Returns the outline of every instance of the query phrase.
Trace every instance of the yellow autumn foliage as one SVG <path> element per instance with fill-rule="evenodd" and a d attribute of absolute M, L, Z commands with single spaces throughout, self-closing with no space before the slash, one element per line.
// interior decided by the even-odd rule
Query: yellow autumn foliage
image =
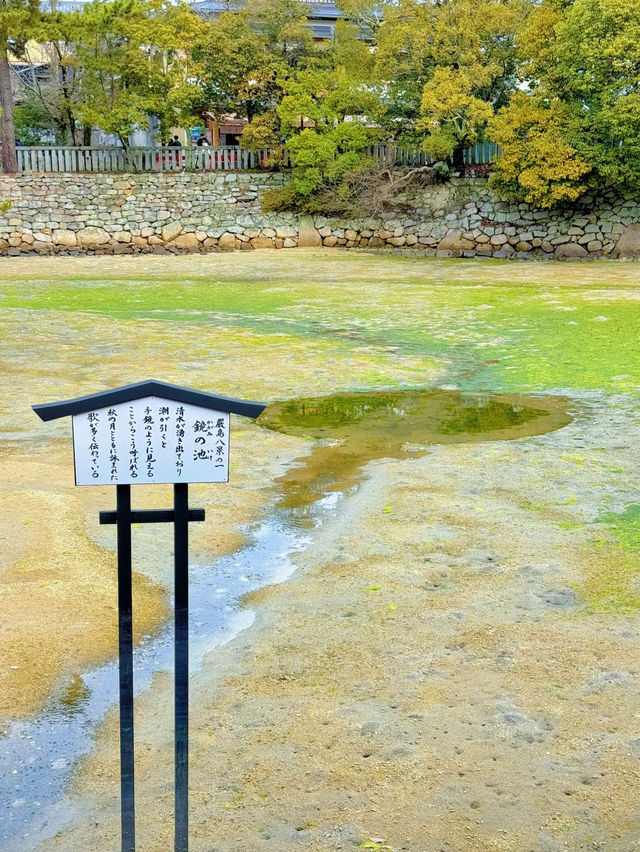
<path fill-rule="evenodd" d="M 565 139 L 567 123 L 567 107 L 557 99 L 547 101 L 538 95 L 519 92 L 512 96 L 510 104 L 498 112 L 489 122 L 488 131 L 491 139 L 503 147 L 503 153 L 491 178 L 491 185 L 499 194 L 508 199 L 526 201 L 539 207 L 548 208 L 562 202 L 575 200 L 588 188 L 584 180 L 591 170 L 590 166 Z"/>
<path fill-rule="evenodd" d="M 493 71 L 485 66 L 476 68 L 472 67 L 463 70 L 446 67 L 437 67 L 432 78 L 424 87 L 421 102 L 421 118 L 417 127 L 428 132 L 423 144 L 423 149 L 438 159 L 448 157 L 459 144 L 472 144 L 478 139 L 478 129 L 490 119 L 493 113 L 492 106 L 474 95 L 473 91 L 477 86 L 477 76 L 483 74 L 490 80 Z"/>

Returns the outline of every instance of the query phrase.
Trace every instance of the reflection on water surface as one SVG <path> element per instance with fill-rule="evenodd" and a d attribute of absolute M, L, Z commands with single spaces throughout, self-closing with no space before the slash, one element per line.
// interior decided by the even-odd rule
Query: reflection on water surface
<path fill-rule="evenodd" d="M 309 455 L 301 459 L 278 481 L 283 490 L 281 505 L 291 508 L 311 505 L 322 493 L 348 490 L 360 481 L 365 463 L 380 458 L 414 458 L 428 453 L 428 447 L 433 444 L 507 440 L 543 434 L 567 425 L 572 419 L 568 412 L 570 401 L 566 398 L 508 394 L 471 394 L 441 389 L 358 392 L 276 402 L 266 408 L 258 422 L 265 427 L 288 434 L 324 440 Z"/>

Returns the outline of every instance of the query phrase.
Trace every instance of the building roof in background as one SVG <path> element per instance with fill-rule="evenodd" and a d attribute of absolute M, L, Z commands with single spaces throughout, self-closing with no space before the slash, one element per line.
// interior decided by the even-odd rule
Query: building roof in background
<path fill-rule="evenodd" d="M 333 0 L 309 0 L 305 4 L 309 9 L 308 24 L 314 36 L 319 39 L 332 38 L 337 20 L 347 18 Z M 204 19 L 214 17 L 226 11 L 233 11 L 246 6 L 246 0 L 193 0 L 191 7 L 195 13 Z M 82 9 L 88 0 L 40 0 L 40 8 L 44 11 L 51 11 L 52 2 L 58 12 L 70 12 Z"/>
<path fill-rule="evenodd" d="M 195 0 L 190 6 L 199 14 L 202 12 L 217 14 L 227 11 L 234 11 L 244 7 L 247 4 L 241 0 L 237 2 L 229 2 L 229 0 Z M 337 19 L 345 16 L 338 8 L 333 0 L 310 0 L 304 4 L 311 9 L 311 17 Z"/>
<path fill-rule="evenodd" d="M 305 5 L 309 8 L 308 19 L 308 25 L 316 39 L 332 38 L 336 21 L 346 17 L 332 0 L 310 0 Z M 227 0 L 196 0 L 192 4 L 192 9 L 202 18 L 212 18 L 226 11 L 233 11 L 243 7 L 247 4 L 241 0 L 234 2 Z"/>
<path fill-rule="evenodd" d="M 66 13 L 81 10 L 89 0 L 53 0 L 53 4 L 56 11 Z M 40 9 L 44 12 L 52 12 L 52 0 L 44 0 L 40 0 Z"/>

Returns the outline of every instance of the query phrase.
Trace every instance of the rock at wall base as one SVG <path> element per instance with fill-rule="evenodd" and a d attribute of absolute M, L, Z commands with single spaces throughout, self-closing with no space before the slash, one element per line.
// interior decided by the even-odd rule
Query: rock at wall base
<path fill-rule="evenodd" d="M 218 243 L 218 249 L 221 251 L 233 251 L 236 246 L 236 235 L 226 232 L 220 236 Z"/>
<path fill-rule="evenodd" d="M 462 237 L 462 230 L 450 229 L 439 242 L 437 247 L 438 251 L 461 251 L 474 249 L 474 243 Z"/>
<path fill-rule="evenodd" d="M 254 249 L 271 249 L 275 248 L 274 241 L 273 239 L 266 237 L 253 237 L 250 242 Z"/>
<path fill-rule="evenodd" d="M 613 257 L 628 259 L 640 259 L 640 223 L 634 223 L 628 225 L 624 231 L 620 236 L 615 249 L 612 254 Z"/>
<path fill-rule="evenodd" d="M 177 248 L 183 250 L 199 249 L 199 242 L 195 234 L 196 233 L 185 233 L 180 235 L 173 241 L 173 245 Z"/>
<path fill-rule="evenodd" d="M 178 237 L 182 231 L 182 225 L 176 221 L 171 221 L 162 227 L 161 234 L 163 241 L 167 244 Z"/>
<path fill-rule="evenodd" d="M 52 235 L 52 242 L 56 245 L 67 247 L 76 246 L 77 242 L 76 234 L 74 231 L 63 229 L 54 229 Z M 34 241 L 30 241 L 32 245 Z"/>
<path fill-rule="evenodd" d="M 108 233 L 102 229 L 97 227 L 87 227 L 77 231 L 77 242 L 80 247 L 90 247 L 101 246 L 110 241 L 110 237 Z"/>
<path fill-rule="evenodd" d="M 298 247 L 305 248 L 315 248 L 322 245 L 322 238 L 319 232 L 314 226 L 313 219 L 309 216 L 303 216 L 300 220 L 298 235 Z"/>
<path fill-rule="evenodd" d="M 565 243 L 558 246 L 555 251 L 555 258 L 558 260 L 583 259 L 588 257 L 588 253 L 586 249 L 577 243 Z"/>

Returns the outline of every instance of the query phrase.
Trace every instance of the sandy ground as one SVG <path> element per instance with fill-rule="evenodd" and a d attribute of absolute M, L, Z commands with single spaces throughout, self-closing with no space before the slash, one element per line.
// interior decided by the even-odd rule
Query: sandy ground
<path fill-rule="evenodd" d="M 52 692 L 62 693 L 84 667 L 112 658 L 117 651 L 117 572 L 115 548 L 115 527 L 98 525 L 98 511 L 113 508 L 114 496 L 111 487 L 77 489 L 73 484 L 72 450 L 68 438 L 48 441 L 5 441 L 0 457 L 0 553 L 1 605 L 0 640 L 6 664 L 0 668 L 0 719 L 22 718 L 40 710 Z M 203 565 L 240 547 L 244 539 L 238 527 L 259 518 L 270 492 L 248 484 L 247 471 L 237 470 L 233 486 L 223 490 L 203 485 L 191 487 L 191 505 L 201 506 L 215 523 L 191 526 L 190 534 L 191 561 Z M 173 582 L 172 528 L 138 526 L 133 533 L 134 565 L 134 641 L 155 632 L 168 617 L 167 594 Z M 275 441 L 269 433 L 257 447 L 255 433 L 241 428 L 234 432 L 234 448 L 249 470 L 254 469 L 268 482 L 279 469 L 281 454 L 288 459 L 286 437 Z M 134 488 L 134 508 L 169 508 L 172 498 L 170 486 Z"/>
<path fill-rule="evenodd" d="M 575 422 L 559 431 L 518 441 L 436 446 L 420 459 L 380 459 L 369 464 L 363 482 L 316 529 L 291 581 L 250 595 L 245 604 L 257 613 L 253 627 L 210 656 L 204 669 L 192 678 L 191 761 L 191 852 L 352 852 L 358 848 L 415 852 L 556 852 L 560 850 L 640 851 L 640 715 L 638 699 L 640 644 L 637 562 L 598 520 L 604 512 L 621 512 L 638 501 L 640 428 L 635 397 L 586 391 L 575 394 Z M 110 489 L 74 489 L 68 424 L 41 425 L 26 419 L 28 405 L 146 377 L 147 366 L 167 380 L 266 400 L 365 386 L 424 386 L 438 380 L 447 363 L 373 341 L 294 336 L 285 327 L 267 332 L 203 325 L 187 340 L 182 324 L 21 308 L 2 315 L 4 385 L 0 389 L 2 490 L 0 508 L 0 639 L 8 665 L 0 668 L 0 715 L 28 716 L 90 664 L 113 655 L 115 647 L 115 533 L 97 525 L 97 510 L 113 506 Z M 192 561 L 199 566 L 241 545 L 240 524 L 265 515 L 281 497 L 276 479 L 311 450 L 311 442 L 237 423 L 231 485 L 224 489 L 194 488 L 193 505 L 204 505 L 215 524 L 193 525 Z M 136 704 L 138 851 L 163 852 L 172 848 L 172 687 L 162 675 Z M 77 770 L 70 793 L 84 817 L 38 847 L 39 852 L 118 852 L 119 844 L 118 716 L 112 711 L 98 731 L 95 751 Z M 136 621 L 140 633 L 164 621 L 171 566 L 169 531 L 137 530 Z M 91 274 L 98 258 L 63 266 L 30 266 L 33 275 Z M 272 262 L 278 275 L 292 275 L 293 258 L 255 256 L 246 261 L 253 277 Z M 169 490 L 136 489 L 136 507 L 168 505 Z M 354 268 L 366 275 L 367 259 L 344 261 L 345 292 L 354 293 Z M 548 272 L 524 271 L 523 277 L 545 276 L 557 287 L 570 268 L 554 266 Z M 405 263 L 396 273 L 416 283 L 427 268 Z M 517 277 L 513 267 L 494 265 L 486 278 Z M 621 285 L 632 289 L 638 274 L 620 267 Z M 204 269 L 202 258 L 180 260 L 195 275 Z M 326 271 L 335 288 L 341 269 L 332 259 Z M 484 266 L 462 267 L 470 284 Z M 583 282 L 609 274 L 584 267 Z M 26 267 L 13 263 L 2 268 L 18 278 Z M 381 259 L 378 275 L 394 269 L 392 259 Z M 222 258 L 228 272 L 238 259 Z M 479 335 L 476 314 L 469 336 Z M 611 376 L 629 372 L 615 365 Z"/>
<path fill-rule="evenodd" d="M 295 382 L 310 392 L 331 390 L 336 348 L 322 341 L 301 341 L 283 333 L 262 334 L 202 325 L 195 335 L 186 333 L 183 324 L 98 317 L 81 312 L 17 310 L 0 314 L 1 361 L 3 378 L 0 391 L 0 640 L 7 665 L 0 667 L 0 721 L 36 713 L 54 688 L 63 690 L 82 667 L 113 656 L 117 648 L 115 528 L 97 525 L 98 510 L 113 508 L 115 499 L 111 488 L 75 488 L 69 420 L 41 423 L 31 410 L 31 405 L 159 376 L 168 381 L 261 400 L 291 394 Z M 204 564 L 239 547 L 243 539 L 239 527 L 261 516 L 270 501 L 272 481 L 305 443 L 254 427 L 234 417 L 231 481 L 227 487 L 193 486 L 190 504 L 204 506 L 214 523 L 192 526 L 191 557 L 195 564 Z M 171 530 L 153 526 L 134 531 L 135 630 L 138 637 L 153 632 L 166 618 L 167 587 L 172 581 Z M 413 378 L 417 364 L 423 382 L 436 374 L 431 360 L 409 356 L 383 368 L 382 373 L 391 384 Z M 345 355 L 351 379 L 363 381 L 381 359 L 375 347 L 355 345 Z M 171 487 L 134 488 L 134 508 L 159 508 L 171 506 Z"/>
<path fill-rule="evenodd" d="M 430 455 L 412 461 L 376 461 L 368 467 L 369 478 L 317 532 L 312 546 L 300 555 L 296 579 L 250 596 L 258 621 L 236 641 L 212 655 L 209 666 L 192 681 L 194 705 L 191 754 L 191 848 L 196 852 L 387 849 L 432 852 L 443 850 L 617 850 L 639 850 L 640 727 L 637 696 L 640 635 L 638 617 L 589 613 L 576 589 L 617 555 L 612 544 L 595 556 L 583 531 L 570 528 L 597 504 L 627 497 L 611 469 L 637 452 L 638 424 L 633 412 L 584 405 L 571 427 L 524 441 L 434 447 Z M 139 849 L 154 852 L 172 848 L 171 721 L 161 709 L 170 701 L 170 684 L 163 678 L 138 705 Z M 41 846 L 41 850 L 117 850 L 118 844 L 117 726 L 114 713 L 101 731 L 96 752 L 77 776 L 76 791 L 91 807 L 86 823 Z"/>

